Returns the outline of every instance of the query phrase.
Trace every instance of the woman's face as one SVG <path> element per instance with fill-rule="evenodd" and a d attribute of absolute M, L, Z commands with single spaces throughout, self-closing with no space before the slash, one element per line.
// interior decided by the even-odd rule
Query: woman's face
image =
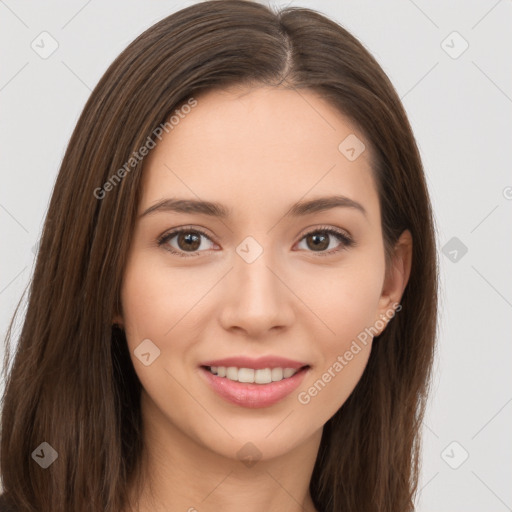
<path fill-rule="evenodd" d="M 370 354 L 372 335 L 382 330 L 405 286 L 409 270 L 392 273 L 385 280 L 385 259 L 378 197 L 370 166 L 370 148 L 357 128 L 313 92 L 262 87 L 239 95 L 237 90 L 211 91 L 196 98 L 197 103 L 150 152 L 145 161 L 142 199 L 122 286 L 122 318 L 133 363 L 143 387 L 143 409 L 155 424 L 185 435 L 201 447 L 230 458 L 241 458 L 240 449 L 258 451 L 258 457 L 271 458 L 289 451 L 317 434 L 350 395 L 362 374 Z M 170 201 L 190 201 L 175 209 Z"/>

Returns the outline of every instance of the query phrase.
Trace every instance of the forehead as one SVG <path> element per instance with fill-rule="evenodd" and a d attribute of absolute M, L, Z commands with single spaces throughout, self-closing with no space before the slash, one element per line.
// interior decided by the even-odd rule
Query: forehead
<path fill-rule="evenodd" d="M 236 203 L 246 211 L 250 211 L 250 207 L 272 209 L 274 205 L 287 204 L 313 196 L 338 193 L 366 203 L 370 211 L 378 201 L 372 174 L 369 144 L 354 124 L 315 92 L 308 90 L 293 90 L 280 88 L 260 87 L 249 89 L 233 88 L 206 92 L 196 97 L 197 105 L 179 116 L 179 120 L 148 155 L 144 163 L 144 179 L 142 209 L 165 197 L 205 198 L 229 205 Z M 366 149 L 354 160 L 350 160 L 344 152 L 347 141 L 364 143 Z"/>

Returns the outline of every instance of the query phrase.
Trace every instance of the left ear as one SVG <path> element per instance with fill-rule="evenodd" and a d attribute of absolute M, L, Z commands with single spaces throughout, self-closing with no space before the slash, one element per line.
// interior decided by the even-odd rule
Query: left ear
<path fill-rule="evenodd" d="M 383 320 L 386 324 L 379 334 L 380 335 L 387 325 L 388 320 L 392 317 L 391 313 L 395 310 L 401 299 L 404 291 L 409 279 L 412 262 L 412 251 L 413 243 L 412 236 L 409 230 L 404 230 L 395 245 L 392 254 L 390 267 L 386 269 L 386 274 L 380 299 L 378 310 L 379 320 Z"/>

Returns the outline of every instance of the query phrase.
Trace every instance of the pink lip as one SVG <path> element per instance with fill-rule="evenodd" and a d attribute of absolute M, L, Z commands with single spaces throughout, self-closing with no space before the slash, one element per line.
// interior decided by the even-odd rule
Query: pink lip
<path fill-rule="evenodd" d="M 249 408 L 261 408 L 270 406 L 278 402 L 290 394 L 299 386 L 310 369 L 310 367 L 303 368 L 291 377 L 278 381 L 266 384 L 242 383 L 214 375 L 206 368 L 201 367 L 200 372 L 214 391 L 224 399 L 234 404 Z"/>
<path fill-rule="evenodd" d="M 274 368 L 279 368 L 277 367 L 298 369 L 304 366 L 307 366 L 307 363 L 292 360 L 275 356 L 266 356 L 254 359 L 253 358 L 240 356 L 241 357 L 232 357 L 216 360 L 212 360 L 201 363 L 201 366 L 221 366 L 226 367 L 249 368 L 257 369 Z"/>

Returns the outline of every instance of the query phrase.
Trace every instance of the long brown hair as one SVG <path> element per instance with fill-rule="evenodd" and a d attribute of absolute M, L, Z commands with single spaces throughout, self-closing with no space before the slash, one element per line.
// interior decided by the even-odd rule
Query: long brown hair
<path fill-rule="evenodd" d="M 309 488 L 315 505 L 320 512 L 411 512 L 419 473 L 420 430 L 430 378 L 437 328 L 437 261 L 433 217 L 420 156 L 405 111 L 389 79 L 369 52 L 344 28 L 311 9 L 291 7 L 278 12 L 254 1 L 212 0 L 189 6 L 158 22 L 135 39 L 110 66 L 93 91 L 72 134 L 52 194 L 29 292 L 27 309 L 13 360 L 7 348 L 4 366 L 6 384 L 1 421 L 1 473 L 6 496 L 22 510 L 42 512 L 121 511 L 143 454 L 140 402 L 141 386 L 133 368 L 123 332 L 112 327 L 112 320 L 120 311 L 120 287 L 140 196 L 142 160 L 126 168 L 126 161 L 150 140 L 155 140 L 155 129 L 166 122 L 179 105 L 204 91 L 239 85 L 261 84 L 316 91 L 358 126 L 376 155 L 373 170 L 378 188 L 385 245 L 388 254 L 404 229 L 410 230 L 414 241 L 411 274 L 401 302 L 402 309 L 379 337 L 375 338 L 367 368 L 349 399 L 326 424 Z M 45 471 L 30 456 L 45 441 L 58 452 L 58 461 Z M 125 173 L 101 198 L 98 192 L 125 165 Z M 6 337 L 11 340 L 13 321 Z"/>

